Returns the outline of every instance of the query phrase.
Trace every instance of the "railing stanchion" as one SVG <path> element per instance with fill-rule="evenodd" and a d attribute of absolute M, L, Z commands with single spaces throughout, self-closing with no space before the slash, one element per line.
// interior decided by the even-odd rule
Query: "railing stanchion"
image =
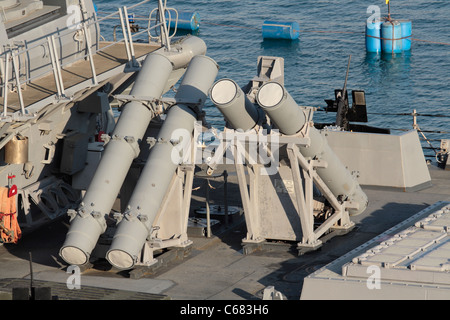
<path fill-rule="evenodd" d="M 135 59 L 135 55 L 133 43 L 132 37 L 131 30 L 129 22 L 128 11 L 126 6 L 124 6 L 123 9 L 125 17 L 125 21 L 126 25 L 128 39 L 129 41 L 130 53 L 133 61 Z"/>
<path fill-rule="evenodd" d="M 124 16 L 123 18 L 122 8 L 118 8 L 119 12 L 120 21 L 124 38 L 124 41 L 127 55 L 128 61 L 131 61 L 132 59 L 131 53 L 128 41 L 127 32 L 124 22 Z"/>
<path fill-rule="evenodd" d="M 9 73 L 10 53 L 8 50 L 6 53 L 5 67 L 4 82 L 4 89 L 3 87 L 4 93 L 4 99 L 3 103 L 4 105 L 3 116 L 6 117 L 7 115 L 8 94 L 9 88 L 8 90 Z"/>
<path fill-rule="evenodd" d="M 15 76 L 16 80 L 16 84 L 19 101 L 19 103 L 21 110 L 23 116 L 25 113 L 25 111 L 23 99 L 21 88 L 20 79 L 20 73 L 18 69 L 18 60 L 17 62 L 18 57 L 13 52 L 12 55 L 12 62 Z"/>

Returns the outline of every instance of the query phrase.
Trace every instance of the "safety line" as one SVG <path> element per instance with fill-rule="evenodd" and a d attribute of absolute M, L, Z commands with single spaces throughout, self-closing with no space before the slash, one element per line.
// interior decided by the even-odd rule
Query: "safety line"
<path fill-rule="evenodd" d="M 446 117 L 450 118 L 450 115 L 436 114 L 431 114 L 413 113 L 383 113 L 371 112 L 367 112 L 367 114 L 379 115 L 398 116 L 418 116 L 437 117 Z M 323 111 L 327 112 L 326 108 L 318 107 L 317 106 L 317 111 Z"/>

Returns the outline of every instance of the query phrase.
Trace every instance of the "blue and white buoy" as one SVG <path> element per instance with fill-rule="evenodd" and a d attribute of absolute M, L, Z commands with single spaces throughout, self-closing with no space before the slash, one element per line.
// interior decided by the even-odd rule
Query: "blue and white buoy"
<path fill-rule="evenodd" d="M 262 26 L 262 35 L 264 39 L 283 39 L 294 40 L 299 38 L 300 34 L 299 26 L 298 22 L 292 22 L 270 21 L 265 21 Z"/>
<path fill-rule="evenodd" d="M 169 13 L 166 12 L 165 16 L 166 20 L 169 20 L 169 27 L 171 28 L 175 28 L 175 27 L 176 21 L 177 23 L 177 29 L 188 30 L 195 31 L 199 29 L 200 25 L 200 16 L 198 12 L 178 12 L 178 22 L 176 20 L 177 16 L 175 11 L 171 10 L 170 13 L 170 20 L 169 17 Z"/>
<path fill-rule="evenodd" d="M 400 23 L 397 21 L 385 21 L 381 26 L 381 44 L 382 52 L 389 53 L 402 53 L 402 31 Z"/>
<path fill-rule="evenodd" d="M 378 20 L 366 24 L 366 52 L 385 53 L 399 53 L 411 50 L 412 30 L 412 22 L 409 20 L 385 20 L 383 21 Z"/>
<path fill-rule="evenodd" d="M 381 53 L 381 40 L 380 42 L 381 34 L 381 25 L 382 21 L 378 20 L 366 24 L 366 48 L 367 52 L 370 52 Z"/>
<path fill-rule="evenodd" d="M 412 35 L 412 22 L 409 20 L 400 20 L 401 27 L 402 33 L 402 47 L 403 51 L 407 51 L 411 49 Z"/>

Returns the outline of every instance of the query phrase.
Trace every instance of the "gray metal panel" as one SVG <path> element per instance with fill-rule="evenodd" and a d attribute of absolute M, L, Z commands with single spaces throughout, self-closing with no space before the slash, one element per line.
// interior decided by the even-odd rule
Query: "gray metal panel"
<path fill-rule="evenodd" d="M 60 168 L 61 172 L 71 175 L 82 170 L 85 166 L 86 159 L 88 150 L 87 151 L 89 135 L 83 133 L 77 133 L 72 135 L 65 138 L 64 143 L 62 155 Z"/>
<path fill-rule="evenodd" d="M 449 261 L 450 255 L 450 239 L 447 234 L 436 231 L 422 230 L 412 227 L 402 234 L 398 234 L 390 240 L 383 243 L 360 256 L 344 267 L 344 275 L 350 277 L 367 277 L 367 269 L 371 266 L 376 266 L 380 267 L 380 275 L 383 280 L 405 281 L 413 282 L 450 285 Z"/>
<path fill-rule="evenodd" d="M 331 148 L 350 171 L 358 171 L 358 180 L 361 185 L 383 187 L 402 188 L 406 190 L 413 190 L 431 185 L 431 178 L 425 160 L 417 132 L 414 130 L 397 135 L 393 134 L 382 134 L 336 131 L 328 131 L 324 131 L 327 141 Z"/>
<path fill-rule="evenodd" d="M 260 181 L 258 185 L 258 210 L 260 229 L 261 236 L 267 239 L 273 239 L 291 241 L 302 241 L 302 231 L 300 218 L 298 212 L 292 172 L 287 166 L 280 166 L 276 175 L 259 175 Z"/>
<path fill-rule="evenodd" d="M 317 271 L 304 279 L 301 299 L 450 299 L 450 237 L 448 228 L 450 220 L 450 202 L 438 202 L 401 223 Z M 372 286 L 374 279 L 379 279 L 379 287 Z M 373 278 L 373 270 L 380 270 L 377 278 Z"/>
<path fill-rule="evenodd" d="M 71 63 L 79 59 L 85 55 L 85 43 L 81 45 L 69 28 L 77 29 L 71 25 L 75 23 L 75 19 L 72 13 L 67 13 L 67 7 L 71 5 L 79 6 L 78 2 L 67 1 L 55 1 L 55 5 L 50 6 L 46 4 L 39 10 L 27 12 L 26 16 L 13 20 L 1 25 L 8 32 L 7 39 L 0 39 L 3 46 L 14 43 L 19 45 L 20 50 L 27 48 L 32 48 L 20 60 L 21 76 L 27 75 L 31 78 L 41 76 L 44 72 L 48 72 L 52 71 L 52 67 L 49 57 L 48 44 L 44 42 L 45 37 L 52 34 L 56 36 L 56 44 L 61 64 Z M 99 38 L 99 25 L 95 23 L 88 27 L 88 31 L 90 35 L 92 49 L 97 49 Z M 86 13 L 86 18 L 81 21 L 91 23 L 95 15 L 92 1 L 85 1 Z M 43 44 L 33 48 L 34 45 L 41 43 Z M 19 15 L 23 14 L 19 9 Z M 19 1 L 22 2 L 33 2 L 31 1 Z"/>
<path fill-rule="evenodd" d="M 416 285 L 390 281 L 381 283 L 382 290 L 370 289 L 366 288 L 366 281 L 359 279 L 347 279 L 325 278 L 317 279 L 305 278 L 301 296 L 301 300 L 446 300 L 450 299 L 450 287 L 439 285 Z"/>
<path fill-rule="evenodd" d="M 80 190 L 86 190 L 88 187 L 94 175 L 100 161 L 103 150 L 103 142 L 95 142 L 89 144 L 87 154 L 86 160 L 86 164 L 85 168 L 81 171 L 76 173 L 72 178 L 72 188 Z"/>

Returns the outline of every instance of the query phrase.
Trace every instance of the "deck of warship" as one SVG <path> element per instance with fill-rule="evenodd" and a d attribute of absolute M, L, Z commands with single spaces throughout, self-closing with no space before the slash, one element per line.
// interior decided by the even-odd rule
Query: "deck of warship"
<path fill-rule="evenodd" d="M 369 199 L 369 206 L 362 214 L 351 218 L 356 226 L 348 235 L 334 237 L 324 244 L 320 249 L 300 256 L 286 245 L 275 244 L 268 250 L 244 254 L 241 242 L 247 232 L 243 214 L 238 213 L 229 219 L 227 225 L 223 220 L 212 227 L 211 236 L 207 238 L 203 232 L 191 232 L 190 239 L 193 243 L 189 251 L 179 254 L 163 253 L 159 267 L 135 274 L 115 269 L 105 262 L 98 261 L 89 269 L 83 271 L 79 278 L 79 289 L 73 287 L 73 274 L 67 272 L 68 265 L 59 257 L 58 252 L 66 234 L 68 225 L 65 219 L 56 221 L 22 238 L 18 244 L 6 244 L 0 247 L 0 264 L 2 268 L 0 276 L 0 296 L 11 300 L 13 287 L 30 286 L 30 252 L 32 257 L 32 268 L 33 286 L 50 287 L 53 299 L 65 300 L 80 299 L 88 300 L 107 299 L 137 300 L 146 299 L 195 300 L 262 300 L 265 288 L 272 286 L 288 300 L 297 300 L 301 298 L 304 278 L 312 273 L 439 201 L 450 201 L 450 171 L 441 169 L 431 164 L 429 168 L 433 186 L 413 192 L 379 188 L 363 188 Z M 220 165 L 215 172 L 219 174 L 228 170 L 228 205 L 242 207 L 237 180 L 233 165 Z M 205 205 L 205 179 L 199 176 L 194 179 L 194 189 L 191 204 L 192 211 Z M 210 204 L 223 205 L 223 175 L 211 180 Z"/>

